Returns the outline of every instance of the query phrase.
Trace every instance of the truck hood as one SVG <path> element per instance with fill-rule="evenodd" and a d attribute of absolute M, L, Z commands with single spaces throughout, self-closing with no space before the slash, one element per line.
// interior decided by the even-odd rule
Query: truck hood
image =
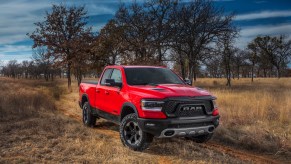
<path fill-rule="evenodd" d="M 130 86 L 130 89 L 132 94 L 136 94 L 143 97 L 153 98 L 157 98 L 176 97 L 189 97 L 206 96 L 210 96 L 211 94 L 205 90 L 201 89 L 202 88 L 192 87 L 187 85 L 173 84 L 163 84 L 155 86 L 145 85 Z"/>

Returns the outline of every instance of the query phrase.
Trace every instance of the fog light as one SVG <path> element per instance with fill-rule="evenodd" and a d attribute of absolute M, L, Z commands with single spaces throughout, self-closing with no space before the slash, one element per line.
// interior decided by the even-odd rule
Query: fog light
<path fill-rule="evenodd" d="M 188 134 L 191 135 L 195 135 L 196 132 L 194 131 L 192 131 Z"/>
<path fill-rule="evenodd" d="M 185 136 L 186 134 L 186 132 L 181 132 L 180 131 L 179 136 Z"/>
<path fill-rule="evenodd" d="M 214 131 L 214 127 L 210 127 L 208 130 L 210 133 Z"/>
<path fill-rule="evenodd" d="M 199 129 L 198 134 L 204 134 L 205 131 L 204 130 L 200 130 Z"/>
<path fill-rule="evenodd" d="M 173 130 L 169 130 L 165 132 L 164 133 L 165 136 L 170 136 L 174 135 L 174 131 Z"/>

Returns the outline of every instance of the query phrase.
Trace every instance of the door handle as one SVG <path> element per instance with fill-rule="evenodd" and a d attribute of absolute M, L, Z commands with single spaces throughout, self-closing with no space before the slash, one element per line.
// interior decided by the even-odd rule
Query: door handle
<path fill-rule="evenodd" d="M 104 92 L 106 93 L 104 94 L 109 95 L 109 92 L 107 91 Z"/>
<path fill-rule="evenodd" d="M 96 93 L 100 93 L 100 90 L 96 89 Z"/>

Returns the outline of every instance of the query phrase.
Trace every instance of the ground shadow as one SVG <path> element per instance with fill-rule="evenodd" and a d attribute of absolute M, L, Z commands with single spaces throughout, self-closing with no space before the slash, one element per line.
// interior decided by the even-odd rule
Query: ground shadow
<path fill-rule="evenodd" d="M 94 127 L 94 128 L 99 129 L 108 130 L 112 130 L 118 132 L 119 130 L 119 126 L 116 124 L 108 121 L 100 120 L 101 121 L 97 120 L 97 122 L 95 126 Z"/>

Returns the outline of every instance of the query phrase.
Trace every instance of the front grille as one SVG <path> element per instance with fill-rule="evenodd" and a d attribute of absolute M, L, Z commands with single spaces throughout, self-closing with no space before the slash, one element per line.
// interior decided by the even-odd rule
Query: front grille
<path fill-rule="evenodd" d="M 197 99 L 197 100 L 189 98 L 183 98 L 181 99 L 170 99 L 166 101 L 163 107 L 163 110 L 168 117 L 189 117 L 202 116 L 207 114 L 211 114 L 213 110 L 213 105 L 211 100 L 201 100 Z M 185 110 L 181 109 L 185 106 L 201 106 L 202 108 L 198 110 Z"/>

